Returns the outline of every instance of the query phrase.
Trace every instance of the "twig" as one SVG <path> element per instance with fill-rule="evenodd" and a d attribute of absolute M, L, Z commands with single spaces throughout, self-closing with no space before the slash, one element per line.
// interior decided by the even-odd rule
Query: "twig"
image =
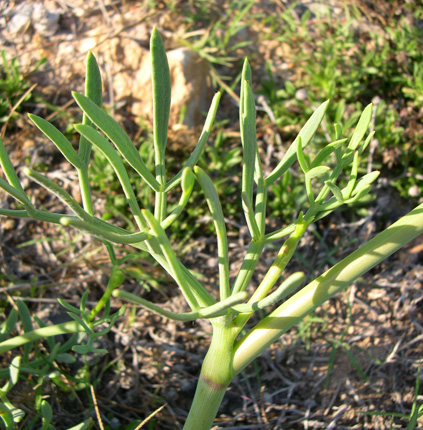
<path fill-rule="evenodd" d="M 233 98 L 237 105 L 239 105 L 240 101 L 240 99 L 238 95 L 223 81 L 215 71 L 213 68 L 211 68 L 210 73 L 215 80 L 216 78 L 216 80 L 229 95 Z"/>
<path fill-rule="evenodd" d="M 155 411 L 152 413 L 140 423 L 141 424 L 134 429 L 137 430 L 141 429 L 144 425 L 145 424 L 158 413 L 166 406 L 167 406 L 167 403 L 166 403 L 161 406 Z"/>
<path fill-rule="evenodd" d="M 11 117 L 16 110 L 28 94 L 32 92 L 32 91 L 37 85 L 37 83 L 35 83 L 23 94 L 12 108 L 1 130 L 1 138 L 3 139 L 5 135 L 8 123 Z"/>
<path fill-rule="evenodd" d="M 94 406 L 98 422 L 99 426 L 101 430 L 104 430 L 104 428 L 100 413 L 94 389 L 92 385 L 90 385 L 90 389 Z"/>

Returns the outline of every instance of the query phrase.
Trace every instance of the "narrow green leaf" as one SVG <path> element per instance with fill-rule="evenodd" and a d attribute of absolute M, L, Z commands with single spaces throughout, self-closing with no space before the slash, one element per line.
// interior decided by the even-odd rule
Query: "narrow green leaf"
<path fill-rule="evenodd" d="M 26 201 L 30 206 L 30 202 L 25 193 L 16 174 L 15 170 L 12 164 L 4 146 L 1 137 L 0 140 L 0 164 L 7 179 L 9 183 L 12 187 L 16 189 L 20 197 L 19 201 Z"/>
<path fill-rule="evenodd" d="M 359 152 L 355 151 L 353 163 L 351 170 L 351 173 L 347 185 L 343 190 L 343 195 L 345 199 L 348 199 L 351 195 L 355 186 L 358 172 L 359 156 Z"/>
<path fill-rule="evenodd" d="M 357 371 L 358 373 L 365 382 L 368 382 L 368 378 L 357 360 L 351 351 L 348 345 L 344 344 L 342 344 L 342 346 L 350 361 L 353 365 Z"/>
<path fill-rule="evenodd" d="M 90 189 L 90 184 L 88 170 L 90 159 L 92 144 L 85 136 L 81 135 L 79 142 L 79 149 L 78 154 L 81 160 L 82 167 L 78 171 L 81 192 L 82 204 L 87 213 L 93 215 L 92 195 Z M 86 65 L 85 96 L 89 99 L 96 105 L 101 108 L 102 104 L 102 84 L 100 71 L 96 60 L 93 54 L 90 51 L 87 56 Z M 95 126 L 94 125 L 85 112 L 83 115 L 82 124 Z"/>
<path fill-rule="evenodd" d="M 10 382 L 12 386 L 16 385 L 18 381 L 19 377 L 20 369 L 21 357 L 19 356 L 15 356 L 17 357 L 14 357 L 9 368 Z"/>
<path fill-rule="evenodd" d="M 299 136 L 297 140 L 297 159 L 301 168 L 301 169 L 305 174 L 307 173 L 309 169 L 306 162 L 303 150 L 302 141 L 301 137 Z"/>
<path fill-rule="evenodd" d="M 305 182 L 307 198 L 310 205 L 312 208 L 315 204 L 315 198 L 312 183 L 312 178 L 306 175 L 305 176 Z"/>
<path fill-rule="evenodd" d="M 326 181 L 325 183 L 329 188 L 336 199 L 339 203 L 343 203 L 344 201 L 343 196 L 341 191 L 334 183 L 330 181 Z"/>
<path fill-rule="evenodd" d="M 165 155 L 169 117 L 171 90 L 170 74 L 166 55 L 163 42 L 158 31 L 154 27 L 151 37 L 150 45 L 152 66 L 153 113 L 153 138 L 155 157 L 155 173 L 157 181 L 163 188 L 166 182 Z M 167 211 L 167 195 L 162 188 L 160 191 L 156 191 L 154 211 L 155 217 L 161 222 L 165 219 Z"/>
<path fill-rule="evenodd" d="M 119 244 L 135 244 L 149 239 L 152 237 L 147 233 L 143 232 L 137 233 L 130 233 L 123 230 L 121 234 L 106 230 L 104 225 L 98 224 L 94 224 L 79 220 L 75 218 L 66 217 L 62 217 L 61 224 L 65 226 L 70 226 L 79 230 L 86 232 L 95 237 L 101 240 L 104 240 Z"/>
<path fill-rule="evenodd" d="M 82 165 L 80 158 L 67 138 L 53 125 L 49 122 L 42 118 L 36 115 L 28 114 L 29 118 L 42 133 L 53 143 L 54 143 L 68 161 L 76 168 L 80 168 Z"/>
<path fill-rule="evenodd" d="M 372 190 L 372 186 L 371 185 L 367 185 L 367 186 L 361 188 L 358 193 L 354 195 L 347 200 L 346 201 L 347 204 L 354 203 L 359 201 L 368 194 Z"/>
<path fill-rule="evenodd" d="M 243 158 L 242 181 L 242 192 L 245 192 L 250 200 L 252 202 L 253 192 L 253 187 L 255 163 L 255 159 L 257 150 L 256 133 L 256 115 L 254 97 L 251 87 L 246 80 L 243 82 L 244 90 L 244 112 L 241 121 L 244 125 L 241 129 L 241 140 L 243 144 Z"/>
<path fill-rule="evenodd" d="M 266 234 L 265 239 L 265 243 L 271 243 L 271 242 L 279 240 L 286 236 L 290 234 L 295 230 L 296 226 L 293 222 L 291 224 L 271 233 Z"/>
<path fill-rule="evenodd" d="M 253 241 L 258 242 L 260 239 L 261 235 L 255 218 L 253 209 L 252 204 L 247 194 L 248 193 L 242 192 L 241 196 L 242 198 L 243 208 L 249 230 Z"/>
<path fill-rule="evenodd" d="M 178 174 L 168 182 L 165 191 L 167 192 L 173 189 L 179 182 L 184 168 L 188 167 L 192 169 L 197 163 L 201 156 L 204 151 L 204 149 L 211 132 L 212 126 L 214 122 L 218 107 L 221 96 L 221 92 L 217 92 L 214 96 L 206 118 L 206 120 L 201 134 L 197 144 L 194 150 L 184 165 L 184 166 Z"/>
<path fill-rule="evenodd" d="M 86 290 L 80 300 L 80 311 L 82 315 L 85 311 L 86 305 L 87 299 L 88 301 L 89 290 Z"/>
<path fill-rule="evenodd" d="M 270 294 L 265 298 L 257 302 L 253 303 L 243 304 L 234 306 L 232 310 L 242 313 L 250 312 L 263 309 L 282 300 L 292 293 L 304 282 L 305 278 L 305 274 L 302 272 L 296 272 L 289 276 L 274 292 Z"/>
<path fill-rule="evenodd" d="M 369 126 L 371 120 L 373 107 L 370 103 L 364 110 L 361 115 L 354 132 L 349 143 L 348 148 L 355 150 L 358 146 L 366 133 Z"/>
<path fill-rule="evenodd" d="M 185 275 L 175 254 L 164 231 L 161 227 L 159 223 L 151 212 L 145 209 L 142 212 L 158 242 L 161 250 L 169 266 L 168 270 L 170 274 L 177 283 L 181 290 L 191 309 L 196 310 L 200 307 L 196 296 L 194 293 L 193 289 L 198 288 L 198 285 L 190 284 L 186 281 Z"/>
<path fill-rule="evenodd" d="M 85 136 L 90 142 L 97 146 L 112 166 L 118 178 L 130 206 L 132 212 L 137 221 L 137 223 L 141 230 L 145 230 L 146 226 L 144 221 L 135 195 L 130 182 L 127 172 L 123 163 L 115 149 L 104 136 L 89 126 L 81 124 L 76 124 L 75 128 L 78 132 Z"/>
<path fill-rule="evenodd" d="M 57 298 L 58 302 L 64 307 L 70 311 L 78 314 L 80 311 L 79 309 L 68 303 L 62 299 L 61 298 Z"/>
<path fill-rule="evenodd" d="M 348 147 L 348 149 L 347 147 L 338 161 L 337 169 L 340 172 L 346 167 L 350 165 L 353 161 L 354 159 L 354 155 L 356 151 Z"/>
<path fill-rule="evenodd" d="M 302 148 L 306 147 L 311 140 L 320 124 L 326 112 L 328 106 L 329 100 L 320 105 L 315 111 L 303 127 L 296 138 L 287 151 L 282 159 L 266 179 L 266 184 L 270 185 L 273 183 L 283 175 L 295 161 L 297 153 L 298 138 L 301 138 Z"/>
<path fill-rule="evenodd" d="M 240 123 L 240 127 L 241 137 L 243 134 L 243 119 L 245 112 L 245 87 L 244 83 L 246 80 L 250 88 L 252 88 L 252 72 L 247 58 L 245 58 L 241 75 L 240 96 L 239 115 Z M 241 141 L 243 145 L 243 141 L 241 140 Z"/>
<path fill-rule="evenodd" d="M 158 30 L 154 27 L 151 35 L 150 46 L 152 65 L 153 112 L 154 142 L 156 167 L 156 177 L 164 179 L 164 159 L 167 137 L 171 97 L 171 85 L 169 68 L 166 54 L 163 42 Z"/>
<path fill-rule="evenodd" d="M 97 106 L 101 107 L 102 103 L 102 83 L 101 74 L 95 57 L 91 51 L 87 53 L 86 66 L 85 94 L 90 100 L 92 100 Z"/>
<path fill-rule="evenodd" d="M 107 137 L 114 143 L 125 159 L 151 188 L 156 191 L 160 190 L 159 184 L 150 171 L 148 170 L 139 153 L 121 126 L 110 116 L 89 99 L 81 94 L 73 92 L 73 96 L 77 103 L 95 125 L 106 134 Z"/>
<path fill-rule="evenodd" d="M 332 169 L 329 168 L 331 167 L 325 166 L 318 166 L 312 168 L 307 172 L 305 176 L 310 179 L 317 177 L 319 177 L 325 174 Z"/>
<path fill-rule="evenodd" d="M 257 147 L 256 149 L 255 172 L 254 176 L 257 186 L 256 190 L 255 211 L 255 217 L 258 228 L 261 236 L 264 236 L 265 232 L 266 218 L 267 198 L 268 194 L 267 192 L 267 188 L 263 174 L 259 153 Z"/>
<path fill-rule="evenodd" d="M 91 419 L 88 419 L 83 422 L 73 427 L 68 429 L 69 430 L 90 430 L 94 423 Z"/>
<path fill-rule="evenodd" d="M 97 354 L 104 354 L 108 353 L 108 350 L 106 349 L 99 348 L 95 348 L 91 345 L 77 345 L 73 347 L 72 346 L 72 350 L 82 355 L 85 355 L 90 353 Z"/>
<path fill-rule="evenodd" d="M 49 403 L 45 400 L 44 399 L 41 403 L 41 415 L 43 419 L 43 425 L 42 430 L 47 430 L 53 416 L 53 412 L 51 407 Z"/>
<path fill-rule="evenodd" d="M 360 146 L 359 151 L 360 156 L 367 148 L 369 144 L 372 140 L 375 134 L 375 131 L 371 131 L 373 132 L 370 132 L 364 143 Z"/>
<path fill-rule="evenodd" d="M 84 210 L 76 201 L 73 197 L 58 185 L 57 184 L 41 174 L 28 168 L 23 169 L 24 174 L 36 182 L 55 195 L 67 205 L 80 219 L 90 222 L 92 218 L 89 214 L 87 214 Z"/>
<path fill-rule="evenodd" d="M 340 124 L 336 123 L 337 124 L 334 124 L 335 135 L 335 139 L 337 140 L 341 139 L 343 131 L 342 130 L 342 126 Z"/>
<path fill-rule="evenodd" d="M 24 332 L 27 333 L 33 330 L 33 327 L 30 313 L 28 308 L 24 302 L 20 300 L 17 300 L 16 302 L 18 309 Z"/>
<path fill-rule="evenodd" d="M 237 293 L 231 295 L 225 299 L 215 304 L 208 307 L 202 308 L 198 311 L 201 318 L 214 318 L 223 315 L 229 314 L 229 309 L 236 305 L 241 303 L 248 299 L 249 295 L 247 292 L 244 291 Z"/>
<path fill-rule="evenodd" d="M 218 246 L 219 273 L 220 299 L 222 300 L 226 299 L 230 294 L 229 279 L 229 267 L 228 246 L 225 222 L 221 205 L 216 188 L 210 178 L 199 166 L 194 166 L 194 172 L 203 191 L 216 229 Z"/>
<path fill-rule="evenodd" d="M 232 306 L 236 305 L 244 301 L 248 298 L 248 293 L 244 292 L 233 295 L 222 301 L 209 306 L 200 308 L 199 310 L 182 313 L 178 313 L 166 310 L 155 304 L 145 299 L 123 290 L 115 290 L 113 293 L 114 296 L 139 305 L 148 310 L 166 318 L 178 321 L 193 321 L 199 318 L 213 318 L 227 314 Z"/>
<path fill-rule="evenodd" d="M 93 336 L 94 334 L 94 333 L 91 327 L 89 327 L 85 321 L 78 315 L 75 313 L 71 312 L 67 312 L 68 315 L 80 325 L 84 328 L 85 332 L 90 336 Z M 75 350 L 74 348 L 71 349 Z M 79 309 L 78 312 L 80 312 Z"/>
<path fill-rule="evenodd" d="M 343 143 L 347 141 L 346 137 L 345 139 L 343 139 L 337 140 L 327 145 L 320 151 L 316 157 L 312 162 L 310 166 L 312 168 L 319 166 L 324 162 L 325 162 L 330 155 L 332 153 L 339 148 L 340 148 Z"/>
<path fill-rule="evenodd" d="M 354 189 L 352 193 L 352 197 L 358 194 L 365 188 L 374 182 L 378 177 L 380 173 L 379 171 L 374 171 L 368 174 L 367 174 L 358 180 Z"/>
<path fill-rule="evenodd" d="M 192 192 L 194 186 L 195 180 L 195 176 L 190 168 L 187 167 L 183 169 L 181 181 L 181 185 L 182 191 L 180 199 L 178 204 L 172 211 L 169 215 L 161 224 L 161 225 L 164 230 L 170 226 L 178 217 L 182 212 L 188 202 Z"/>
<path fill-rule="evenodd" d="M 96 60 L 92 52 L 88 52 L 86 62 L 85 96 L 98 106 L 101 107 L 102 103 L 102 81 L 100 71 Z M 83 136 L 81 136 L 79 144 L 79 156 L 83 164 L 85 169 L 87 169 L 89 163 L 91 151 L 91 143 Z M 88 125 L 92 124 L 88 116 L 84 112 L 82 123 Z"/>
<path fill-rule="evenodd" d="M 56 356 L 56 360 L 59 362 L 68 364 L 72 364 L 76 362 L 76 358 L 72 355 L 68 353 L 60 353 Z"/>
<path fill-rule="evenodd" d="M 6 428 L 6 430 L 13 430 L 17 427 L 15 427 L 13 418 L 12 414 L 8 408 L 1 401 L 0 403 L 0 419 L 2 419 Z"/>
<path fill-rule="evenodd" d="M 1 188 L 25 206 L 25 207 L 30 206 L 30 203 L 26 195 L 21 193 L 21 191 L 15 188 L 7 182 L 1 178 L 0 179 L 0 188 Z"/>
<path fill-rule="evenodd" d="M 12 308 L 6 320 L 1 325 L 0 337 L 0 341 L 1 341 L 9 336 L 11 332 L 15 329 L 18 318 L 18 313 L 16 309 Z"/>

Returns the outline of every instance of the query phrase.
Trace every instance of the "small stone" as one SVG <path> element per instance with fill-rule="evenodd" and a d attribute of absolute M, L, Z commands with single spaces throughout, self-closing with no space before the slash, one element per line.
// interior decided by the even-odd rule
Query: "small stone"
<path fill-rule="evenodd" d="M 178 48 L 167 53 L 171 80 L 171 105 L 169 122 L 171 126 L 180 123 L 190 128 L 194 128 L 203 122 L 203 112 L 207 111 L 210 91 L 208 83 L 208 63 L 195 52 L 188 48 Z M 149 51 L 133 40 L 115 38 L 110 43 L 112 50 L 113 64 L 118 65 L 118 70 L 114 71 L 113 87 L 116 101 L 124 100 L 128 103 L 131 113 L 151 121 L 153 111 L 151 77 L 151 57 Z"/>
<path fill-rule="evenodd" d="M 408 193 L 410 197 L 419 197 L 420 194 L 419 189 L 417 185 L 414 185 L 409 188 Z"/>
<path fill-rule="evenodd" d="M 2 226 L 5 231 L 14 229 L 16 225 L 16 220 L 14 219 L 6 219 L 2 224 Z"/>
<path fill-rule="evenodd" d="M 58 29 L 59 25 L 59 14 L 53 11 L 47 10 L 42 3 L 36 3 L 33 8 L 32 17 L 32 23 L 36 31 L 42 36 L 46 37 L 50 37 L 55 34 Z"/>
<path fill-rule="evenodd" d="M 308 94 L 306 90 L 304 89 L 298 89 L 295 94 L 296 99 L 302 101 L 306 101 L 308 98 Z"/>
<path fill-rule="evenodd" d="M 8 24 L 8 29 L 11 33 L 16 34 L 21 32 L 27 28 L 31 22 L 31 20 L 33 9 L 33 5 L 29 3 L 24 3 L 17 7 L 15 12 L 10 20 Z"/>

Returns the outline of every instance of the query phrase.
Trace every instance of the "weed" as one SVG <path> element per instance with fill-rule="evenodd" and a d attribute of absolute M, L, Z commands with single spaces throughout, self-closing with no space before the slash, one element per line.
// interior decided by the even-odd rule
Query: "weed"
<path fill-rule="evenodd" d="M 12 124 L 24 110 L 24 107 L 29 101 L 34 100 L 33 92 L 34 86 L 30 86 L 29 75 L 37 70 L 41 65 L 45 63 L 45 59 L 38 61 L 30 71 L 26 73 L 22 73 L 17 57 L 8 59 L 6 55 L 6 51 L 4 49 L 0 51 L 1 62 L 0 67 L 0 126 L 5 125 L 7 123 Z"/>

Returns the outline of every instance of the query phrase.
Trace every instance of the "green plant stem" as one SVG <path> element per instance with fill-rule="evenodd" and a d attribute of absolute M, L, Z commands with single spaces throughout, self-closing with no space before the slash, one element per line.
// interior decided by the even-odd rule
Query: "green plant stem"
<path fill-rule="evenodd" d="M 93 215 L 93 210 L 91 198 L 91 193 L 89 181 L 88 174 L 87 170 L 84 168 L 82 169 L 78 169 L 78 175 L 80 186 L 81 195 L 83 208 L 84 208 L 86 212 L 90 215 Z"/>
<path fill-rule="evenodd" d="M 314 280 L 285 302 L 265 318 L 235 344 L 233 370 L 235 375 L 241 371 L 284 333 L 319 306 L 367 272 L 379 263 L 387 258 L 407 243 L 423 233 L 423 203 L 399 220 Z"/>
<path fill-rule="evenodd" d="M 22 335 L 14 337 L 0 343 L 0 354 L 8 351 L 12 349 L 28 343 L 39 339 L 43 339 L 47 337 L 65 334 L 75 333 L 84 331 L 83 327 L 75 321 L 70 321 L 65 323 L 45 327 L 33 330 L 26 333 Z"/>
<path fill-rule="evenodd" d="M 240 269 L 238 273 L 232 288 L 232 295 L 240 291 L 245 291 L 250 281 L 260 257 L 264 246 L 264 241 L 256 242 L 252 241 L 250 244 Z"/>
<path fill-rule="evenodd" d="M 160 182 L 162 180 L 162 176 L 157 175 L 157 179 L 160 185 L 161 191 L 156 192 L 155 195 L 155 202 L 154 215 L 159 222 L 163 222 L 166 217 L 167 205 L 167 193 L 163 191 L 165 186 L 165 184 Z"/>
<path fill-rule="evenodd" d="M 265 298 L 269 292 L 273 287 L 280 277 L 289 261 L 290 261 L 301 238 L 308 227 L 309 223 L 305 222 L 301 216 L 297 222 L 295 231 L 290 236 L 284 243 L 280 249 L 274 262 L 264 277 L 262 281 L 250 299 L 249 303 L 257 302 Z M 236 318 L 235 323 L 239 331 L 244 327 L 253 314 L 253 312 L 249 312 L 241 314 Z"/>
<path fill-rule="evenodd" d="M 186 422 L 183 430 L 209 430 L 213 423 L 227 388 L 234 376 L 232 363 L 235 332 L 229 327 L 230 318 L 226 317 L 220 317 L 218 322 L 213 324 L 213 335 L 211 344 L 203 363 L 201 372 L 193 402 Z"/>
<path fill-rule="evenodd" d="M 209 430 L 212 426 L 226 391 L 228 385 L 221 386 L 210 381 L 201 373 L 197 386 L 193 402 L 183 430 Z"/>
<path fill-rule="evenodd" d="M 190 312 L 180 313 L 169 311 L 151 302 L 133 294 L 122 290 L 117 290 L 113 292 L 113 296 L 123 299 L 141 306 L 161 316 L 178 321 L 193 321 L 199 318 L 216 318 L 228 314 L 228 309 L 239 304 L 248 298 L 248 292 L 242 292 L 232 295 L 224 300 L 207 307 L 200 308 L 199 310 Z"/>
<path fill-rule="evenodd" d="M 122 284 L 124 280 L 124 276 L 118 265 L 115 265 L 112 270 L 107 287 L 102 296 L 95 306 L 92 310 L 88 318 L 89 321 L 93 321 L 96 315 L 107 305 L 114 290 Z M 113 247 L 110 251 L 114 254 Z"/>

